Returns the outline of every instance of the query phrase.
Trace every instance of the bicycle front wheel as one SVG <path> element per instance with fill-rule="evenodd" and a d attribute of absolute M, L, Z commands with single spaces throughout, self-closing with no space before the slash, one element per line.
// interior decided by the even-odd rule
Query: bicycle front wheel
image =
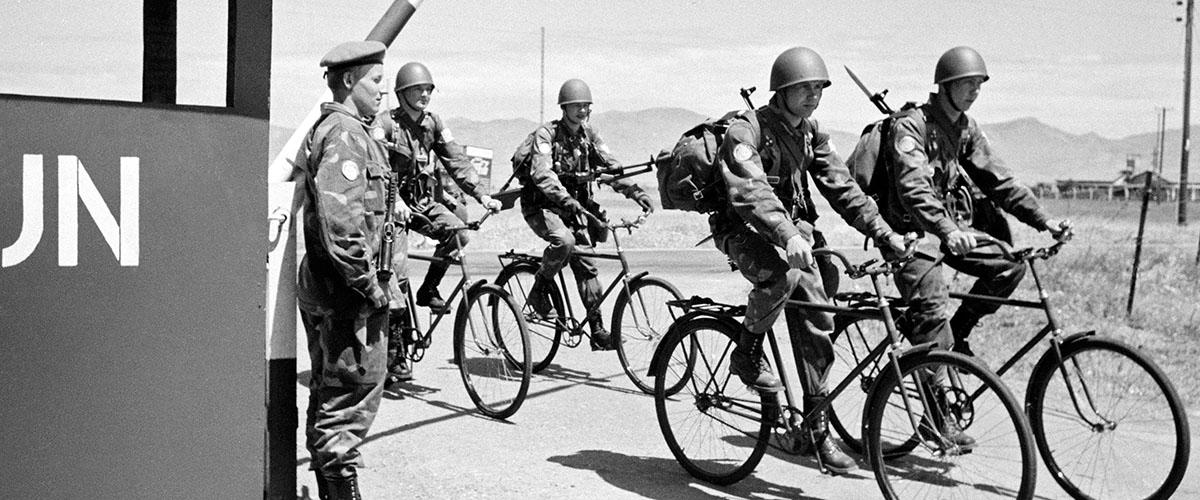
<path fill-rule="evenodd" d="M 863 453 L 865 447 L 861 437 L 862 429 L 862 420 L 867 404 L 867 394 L 882 371 L 887 365 L 887 357 L 875 357 L 848 387 L 832 401 L 829 416 L 831 425 L 849 448 L 857 453 Z M 830 370 L 829 380 L 845 380 L 857 366 L 869 358 L 872 351 L 882 340 L 887 338 L 887 332 L 883 322 L 875 319 L 858 319 L 850 321 L 843 326 L 839 325 L 831 335 L 835 357 Z"/>
<path fill-rule="evenodd" d="M 739 481 L 752 472 L 762 458 L 769 443 L 777 407 L 773 402 L 775 395 L 753 391 L 729 372 L 729 356 L 734 347 L 734 332 L 725 322 L 703 317 L 686 321 L 663 340 L 664 346 L 654 364 L 656 413 L 660 427 L 669 448 L 682 467 L 695 478 L 719 485 L 727 485 Z M 671 387 L 681 388 L 678 392 L 671 393 Z"/>
<path fill-rule="evenodd" d="M 548 367 L 556 354 L 565 328 L 565 323 L 562 319 L 566 314 L 563 296 L 556 282 L 551 282 L 551 305 L 559 319 L 544 319 L 534 311 L 528 301 L 528 294 L 533 285 L 538 265 L 530 262 L 514 262 L 505 266 L 497 276 L 496 285 L 510 294 L 523 314 L 529 335 L 532 369 L 533 373 L 537 373 Z"/>
<path fill-rule="evenodd" d="M 1135 349 L 1114 339 L 1084 335 L 1060 345 L 1062 363 L 1052 348 L 1036 365 L 1026 394 L 1031 425 L 1045 464 L 1058 484 L 1076 499 L 1165 499 L 1172 496 L 1186 472 L 1190 451 L 1190 436 L 1186 413 L 1173 385 L 1153 362 Z"/>
<path fill-rule="evenodd" d="M 1036 457 L 1030 428 L 1017 401 L 996 374 L 975 359 L 944 351 L 910 352 L 900 358 L 900 378 L 896 378 L 896 365 L 885 365 L 869 399 L 866 434 L 868 458 L 873 465 L 878 484 L 887 499 L 1004 498 L 1031 499 L 1034 493 L 1036 473 Z M 914 439 L 919 443 L 907 454 L 888 460 L 885 452 Z"/>
<path fill-rule="evenodd" d="M 495 285 L 483 285 L 468 292 L 465 300 L 456 317 L 454 336 L 455 358 L 468 393 L 477 408 L 486 415 L 498 419 L 508 418 L 519 409 L 527 394 L 531 373 L 529 344 L 524 320 L 511 296 Z"/>
<path fill-rule="evenodd" d="M 614 339 L 617 343 L 617 353 L 623 369 L 634 385 L 647 394 L 653 394 L 654 388 L 648 372 L 651 360 L 659 344 L 674 320 L 668 301 L 682 299 L 682 295 L 671 283 L 656 277 L 644 277 L 629 284 L 629 293 L 622 292 L 615 301 L 612 322 Z"/>

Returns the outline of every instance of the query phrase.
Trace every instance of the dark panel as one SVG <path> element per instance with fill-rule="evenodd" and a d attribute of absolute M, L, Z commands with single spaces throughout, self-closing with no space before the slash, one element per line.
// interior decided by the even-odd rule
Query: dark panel
<path fill-rule="evenodd" d="M 4 426 L 8 459 L 0 470 L 4 498 L 216 498 L 245 499 L 262 497 L 264 407 L 263 300 L 268 121 L 206 109 L 159 109 L 138 105 L 3 96 L 0 111 L 0 249 L 11 246 L 22 230 L 22 167 L 24 155 L 42 155 L 44 231 L 34 252 L 23 262 L 0 269 L 2 333 L 0 339 L 0 420 Z M 120 216 L 121 196 L 121 157 L 136 157 L 140 164 L 138 199 L 140 206 L 138 266 L 121 266 L 82 200 L 78 207 L 78 265 L 59 266 L 59 156 L 76 156 L 118 224 L 130 227 Z"/>

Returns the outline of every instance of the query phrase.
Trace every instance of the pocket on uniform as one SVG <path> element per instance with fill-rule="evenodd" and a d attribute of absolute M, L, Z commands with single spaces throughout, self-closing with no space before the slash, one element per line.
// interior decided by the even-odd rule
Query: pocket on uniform
<path fill-rule="evenodd" d="M 367 212 L 382 213 L 386 210 L 386 200 L 388 184 L 388 171 L 386 167 L 376 162 L 368 162 L 365 166 L 365 174 L 367 181 L 367 195 L 364 196 L 364 208 Z M 370 193 L 380 193 L 376 195 Z"/>

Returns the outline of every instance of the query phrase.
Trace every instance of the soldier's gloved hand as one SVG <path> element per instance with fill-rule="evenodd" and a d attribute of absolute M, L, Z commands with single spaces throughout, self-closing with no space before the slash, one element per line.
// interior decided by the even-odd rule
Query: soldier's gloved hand
<path fill-rule="evenodd" d="M 633 201 L 639 205 L 644 212 L 649 213 L 653 213 L 655 209 L 653 203 L 652 198 L 644 191 L 638 191 L 633 197 Z"/>
<path fill-rule="evenodd" d="M 500 212 L 502 208 L 502 203 L 499 201 L 494 199 L 488 195 L 484 195 L 480 197 L 480 204 L 485 208 L 494 214 Z"/>
<path fill-rule="evenodd" d="M 802 269 L 810 269 L 814 264 L 811 244 L 801 235 L 797 235 L 790 238 L 786 244 L 786 256 L 790 267 Z"/>
<path fill-rule="evenodd" d="M 1051 219 L 1047 221 L 1047 229 L 1056 240 L 1061 241 L 1066 241 L 1070 239 L 1073 234 L 1073 222 L 1068 219 L 1056 220 L 1058 219 Z"/>
<path fill-rule="evenodd" d="M 954 255 L 962 255 L 967 253 L 976 247 L 977 243 L 976 238 L 971 233 L 961 230 L 955 230 L 946 237 L 945 244 Z"/>

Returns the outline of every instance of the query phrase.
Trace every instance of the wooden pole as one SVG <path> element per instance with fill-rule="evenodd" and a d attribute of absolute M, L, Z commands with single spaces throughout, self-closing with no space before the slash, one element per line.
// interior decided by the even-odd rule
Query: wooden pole
<path fill-rule="evenodd" d="M 1149 200 L 1149 195 L 1151 188 L 1151 182 L 1153 175 L 1151 170 L 1145 171 L 1146 179 L 1143 190 L 1139 227 L 1135 245 L 1135 255 L 1132 270 L 1130 287 L 1127 304 L 1127 316 L 1132 314 L 1136 288 L 1137 278 L 1143 242 L 1143 238 Z"/>
<path fill-rule="evenodd" d="M 1184 227 L 1187 223 L 1188 187 L 1188 170 L 1190 143 L 1190 103 L 1191 85 L 1194 0 L 1187 0 L 1186 10 L 1185 47 L 1185 72 L 1183 110 L 1183 122 L 1180 176 L 1178 213 L 1177 224 Z"/>

